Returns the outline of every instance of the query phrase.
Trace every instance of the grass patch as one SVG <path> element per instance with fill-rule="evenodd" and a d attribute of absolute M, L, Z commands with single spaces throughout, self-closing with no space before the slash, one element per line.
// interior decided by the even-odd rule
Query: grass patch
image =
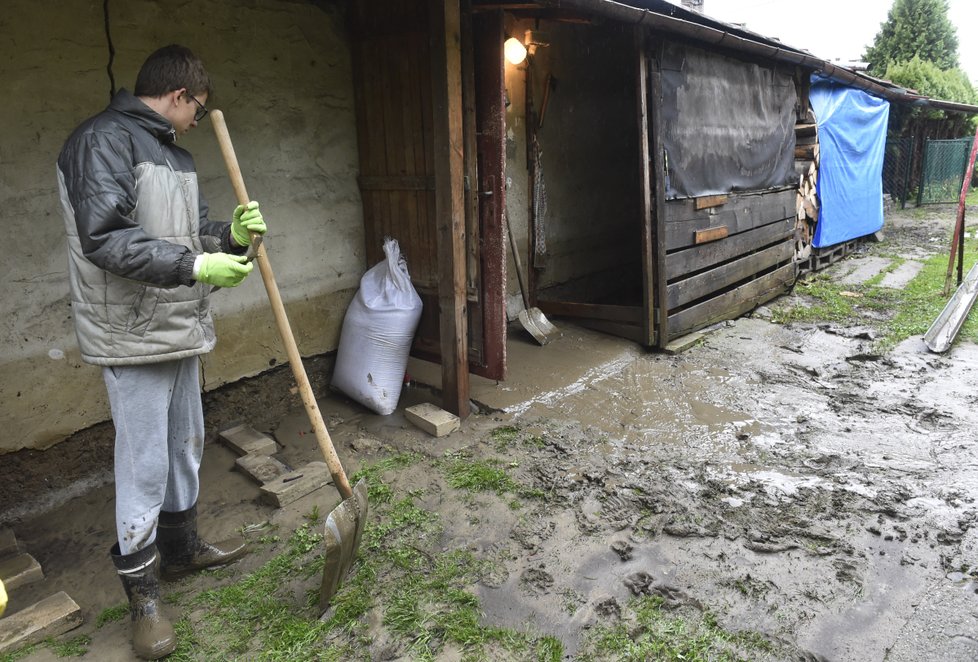
<path fill-rule="evenodd" d="M 100 628 L 109 623 L 121 620 L 128 617 L 130 612 L 128 602 L 104 609 L 96 618 L 96 628 Z"/>
<path fill-rule="evenodd" d="M 649 660 L 668 662 L 711 661 L 738 662 L 758 659 L 761 654 L 772 652 L 773 645 L 762 636 L 752 632 L 731 632 L 721 628 L 712 614 L 697 612 L 698 618 L 685 618 L 663 608 L 663 599 L 658 596 L 643 596 L 628 603 L 621 620 L 610 625 L 599 625 L 591 631 L 578 658 L 584 662 L 611 660 L 625 662 L 642 662 Z"/>
<path fill-rule="evenodd" d="M 177 662 L 244 659 L 266 662 L 309 660 L 327 662 L 368 661 L 378 621 L 394 656 L 414 660 L 435 660 L 448 648 L 460 652 L 463 660 L 524 659 L 545 662 L 561 660 L 564 651 L 558 639 L 522 631 L 483 624 L 482 609 L 472 587 L 492 569 L 491 561 L 479 559 L 467 549 L 444 549 L 442 525 L 438 516 L 419 505 L 423 492 L 399 492 L 382 480 L 387 473 L 423 461 L 420 455 L 405 454 L 390 457 L 364 468 L 351 478 L 367 480 L 370 510 L 357 559 L 350 574 L 331 601 L 330 608 L 321 620 L 318 607 L 319 577 L 322 571 L 322 527 L 325 514 L 315 508 L 291 535 L 268 536 L 266 553 L 273 554 L 263 565 L 246 576 L 226 578 L 227 585 L 182 597 L 184 615 L 174 623 L 179 646 L 168 659 Z M 467 463 L 477 470 L 456 472 L 459 482 L 474 489 L 519 490 L 499 464 Z M 127 604 L 104 611 L 98 618 L 101 624 L 119 620 L 129 613 Z M 17 658 L 7 657 L 0 662 L 14 662 Z"/>
<path fill-rule="evenodd" d="M 491 431 L 490 436 L 495 449 L 499 452 L 506 450 L 516 442 L 519 436 L 520 431 L 518 427 L 512 426 L 502 426 L 496 428 Z"/>
<path fill-rule="evenodd" d="M 522 498 L 541 499 L 545 497 L 545 493 L 540 489 L 524 486 L 513 479 L 506 471 L 506 467 L 519 466 L 514 463 L 507 464 L 495 459 L 471 460 L 461 454 L 454 453 L 441 460 L 440 465 L 450 486 L 471 493 L 490 492 L 500 496 L 510 493 Z M 520 501 L 514 500 L 510 502 L 510 509 L 518 509 L 522 505 Z"/>
<path fill-rule="evenodd" d="M 897 268 L 903 259 L 895 259 L 887 270 L 860 284 L 850 285 L 838 283 L 825 274 L 814 274 L 798 282 L 793 293 L 801 297 L 801 303 L 774 311 L 773 320 L 778 323 L 807 323 L 830 322 L 863 324 L 878 329 L 879 335 L 874 346 L 875 351 L 885 352 L 910 337 L 923 335 L 941 312 L 949 299 L 943 295 L 943 291 L 948 261 L 948 253 L 931 256 L 915 278 L 902 289 L 883 288 L 878 285 L 887 272 Z M 978 258 L 978 239 L 967 239 L 964 245 L 964 269 L 965 275 Z M 978 323 L 971 314 L 959 334 L 959 338 L 978 343 Z"/>
<path fill-rule="evenodd" d="M 63 642 L 58 642 L 52 639 L 48 639 L 45 643 L 58 658 L 77 657 L 85 655 L 91 642 L 91 638 L 87 635 L 79 635 Z"/>

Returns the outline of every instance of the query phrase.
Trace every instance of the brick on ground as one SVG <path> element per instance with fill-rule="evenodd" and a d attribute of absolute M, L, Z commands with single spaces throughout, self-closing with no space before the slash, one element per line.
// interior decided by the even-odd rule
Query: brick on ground
<path fill-rule="evenodd" d="M 444 436 L 460 428 L 460 418 L 430 403 L 422 403 L 405 409 L 405 415 L 408 420 L 421 429 L 435 437 Z"/>
<path fill-rule="evenodd" d="M 41 566 L 30 554 L 23 553 L 0 559 L 0 578 L 8 590 L 12 589 L 41 580 L 44 576 Z"/>

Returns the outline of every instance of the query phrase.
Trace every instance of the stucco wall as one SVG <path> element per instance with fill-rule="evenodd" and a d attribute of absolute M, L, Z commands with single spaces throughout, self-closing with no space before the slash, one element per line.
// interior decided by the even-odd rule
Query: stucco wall
<path fill-rule="evenodd" d="M 131 89 L 140 64 L 153 49 L 172 42 L 189 46 L 204 60 L 217 90 L 207 105 L 224 110 L 249 193 L 260 202 L 269 226 L 268 252 L 302 355 L 313 355 L 336 349 L 342 317 L 365 268 L 361 206 L 356 180 L 358 166 L 351 65 L 343 14 L 337 10 L 289 0 L 195 0 L 108 0 L 109 27 L 115 54 L 111 67 L 116 86 Z M 0 215 L 5 244 L 0 307 L 0 452 L 49 447 L 73 432 L 110 418 L 99 368 L 80 362 L 68 296 L 64 234 L 57 199 L 55 162 L 64 139 L 78 123 L 106 106 L 110 92 L 109 54 L 102 0 L 63 0 L 57 3 L 4 0 L 0 21 L 0 76 L 7 99 L 0 107 Z M 257 270 L 240 288 L 218 292 L 213 299 L 218 335 L 218 347 L 205 360 L 206 389 L 260 372 L 285 359 Z M 180 142 L 194 154 L 202 187 L 214 218 L 228 218 L 236 202 L 208 119 Z"/>

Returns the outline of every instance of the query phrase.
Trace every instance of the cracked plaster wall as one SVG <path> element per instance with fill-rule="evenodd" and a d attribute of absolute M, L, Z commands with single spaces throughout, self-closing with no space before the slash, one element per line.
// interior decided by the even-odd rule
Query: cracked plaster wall
<path fill-rule="evenodd" d="M 116 86 L 131 89 L 142 59 L 157 47 L 173 42 L 190 46 L 204 61 L 216 86 L 208 106 L 223 109 L 250 196 L 260 201 L 270 228 L 268 251 L 301 353 L 307 356 L 335 350 L 344 313 L 365 268 L 361 203 L 356 180 L 358 164 L 350 51 L 341 12 L 327 5 L 285 0 L 195 0 L 108 0 L 109 30 L 116 54 L 112 66 Z M 108 46 L 102 0 L 64 0 L 58 3 L 6 0 L 0 18 L 0 76 L 7 101 L 0 109 L 0 224 L 4 228 L 3 291 L 0 302 L 0 454 L 24 448 L 47 449 L 74 432 L 110 418 L 100 369 L 80 362 L 69 306 L 65 245 L 57 195 L 55 162 L 64 139 L 77 124 L 106 106 L 109 98 Z M 285 358 L 257 269 L 241 288 L 216 293 L 213 299 L 218 335 L 218 348 L 204 360 L 205 389 L 259 373 Z M 180 141 L 194 154 L 202 187 L 214 218 L 228 218 L 236 202 L 208 119 Z"/>

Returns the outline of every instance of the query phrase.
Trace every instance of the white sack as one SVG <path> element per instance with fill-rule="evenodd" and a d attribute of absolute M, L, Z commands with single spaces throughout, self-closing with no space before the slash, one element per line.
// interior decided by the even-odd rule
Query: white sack
<path fill-rule="evenodd" d="M 422 302 L 411 282 L 406 263 L 401 254 L 396 240 L 388 238 L 384 243 L 385 260 L 368 270 L 361 279 L 359 290 L 348 308 L 344 319 L 332 381 L 332 385 L 353 399 L 379 414 L 386 415 L 394 411 L 399 399 L 410 349 L 422 310 Z"/>

